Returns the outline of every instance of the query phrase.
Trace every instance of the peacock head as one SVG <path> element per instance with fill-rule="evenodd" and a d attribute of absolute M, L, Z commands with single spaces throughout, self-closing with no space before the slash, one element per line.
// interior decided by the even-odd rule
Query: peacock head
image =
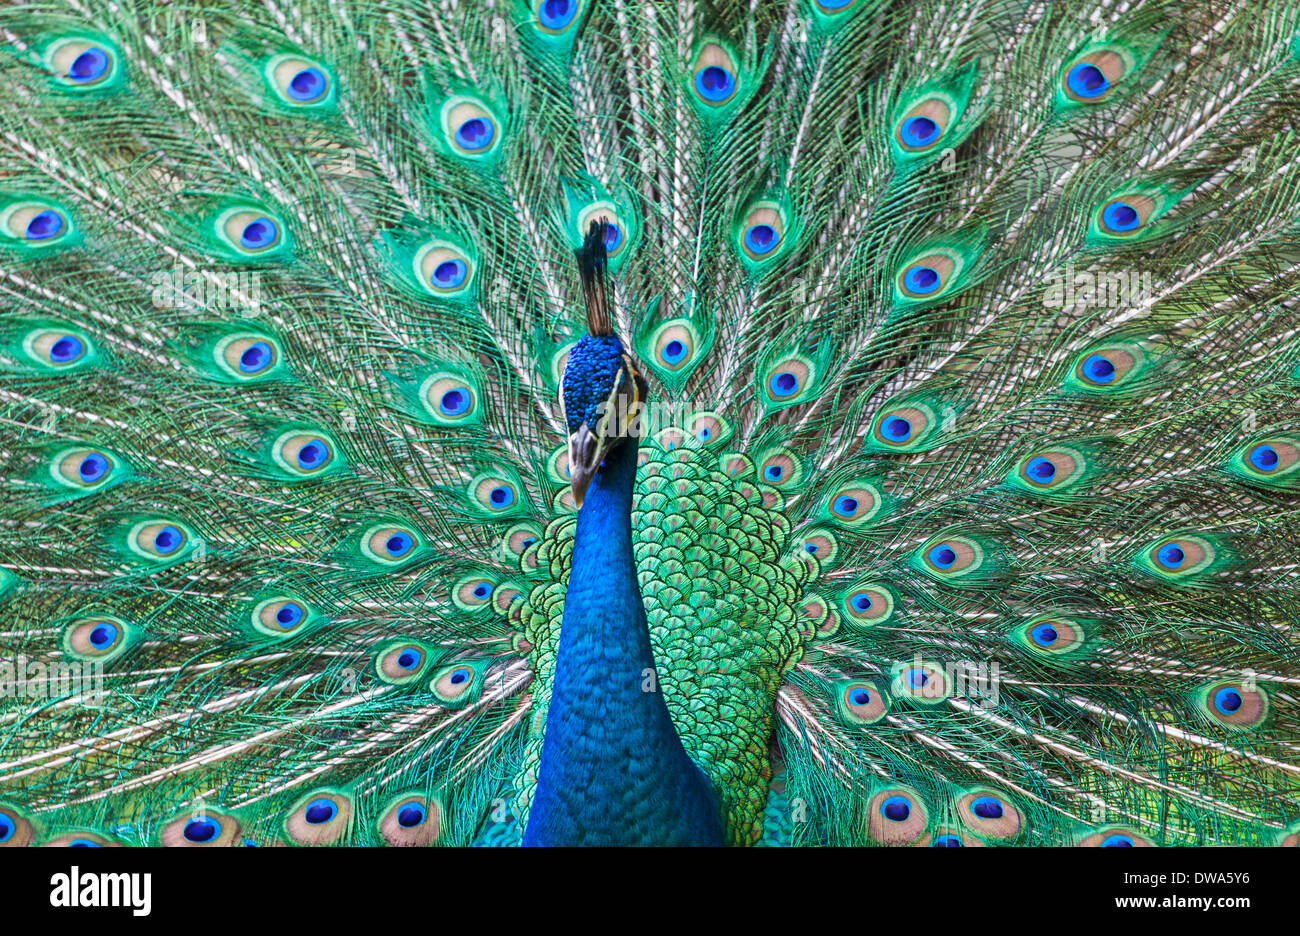
<path fill-rule="evenodd" d="M 586 300 L 588 333 L 571 349 L 559 387 L 560 403 L 567 427 L 570 482 L 575 503 L 580 509 L 588 486 L 609 453 L 624 445 L 636 445 L 642 421 L 639 417 L 648 393 L 648 382 L 613 330 L 609 313 L 610 301 L 605 281 L 605 224 L 594 220 L 577 257 Z"/>

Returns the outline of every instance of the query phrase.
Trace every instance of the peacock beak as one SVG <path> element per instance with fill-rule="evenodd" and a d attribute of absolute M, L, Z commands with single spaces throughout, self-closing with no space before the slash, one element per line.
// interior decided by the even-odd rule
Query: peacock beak
<path fill-rule="evenodd" d="M 585 422 L 569 438 L 568 444 L 569 468 L 571 487 L 576 507 L 581 508 L 588 487 L 600 463 L 602 455 L 600 441 Z"/>

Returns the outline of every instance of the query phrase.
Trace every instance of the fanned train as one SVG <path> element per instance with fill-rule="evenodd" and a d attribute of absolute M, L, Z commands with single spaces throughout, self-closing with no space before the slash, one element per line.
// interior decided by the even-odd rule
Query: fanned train
<path fill-rule="evenodd" d="M 1300 604 L 1296 560 L 1300 531 L 1300 11 L 1276 0 L 782 0 L 523 0 L 155 4 L 140 0 L 51 0 L 0 9 L 0 845 L 464 845 L 652 843 L 762 845 L 1295 845 L 1300 834 Z"/>

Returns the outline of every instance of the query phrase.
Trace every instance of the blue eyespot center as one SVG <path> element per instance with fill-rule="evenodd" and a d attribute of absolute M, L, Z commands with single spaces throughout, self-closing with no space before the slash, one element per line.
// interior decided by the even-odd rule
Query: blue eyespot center
<path fill-rule="evenodd" d="M 297 72 L 290 81 L 286 90 L 287 95 L 295 101 L 306 102 L 318 99 L 325 93 L 327 86 L 327 80 L 324 74 L 320 69 L 313 67 L 308 67 Z"/>
<path fill-rule="evenodd" d="M 1113 834 L 1106 837 L 1101 843 L 1101 847 L 1135 847 L 1132 838 L 1126 835 L 1120 834 Z"/>
<path fill-rule="evenodd" d="M 975 799 L 971 805 L 971 810 L 975 815 L 985 819 L 1000 819 L 1004 814 L 1004 810 L 1000 801 L 993 797 L 987 796 L 982 796 Z"/>
<path fill-rule="evenodd" d="M 1230 715 L 1238 711 L 1243 705 L 1242 695 L 1235 689 L 1225 687 L 1220 689 L 1215 693 L 1214 702 L 1216 708 L 1222 715 Z"/>
<path fill-rule="evenodd" d="M 710 103 L 718 103 L 726 100 L 732 96 L 736 89 L 735 76 L 728 70 L 719 66 L 712 65 L 699 70 L 695 76 L 695 87 L 700 96 Z"/>
<path fill-rule="evenodd" d="M 98 453 L 92 453 L 83 458 L 78 469 L 78 473 L 82 481 L 86 483 L 93 483 L 103 478 L 109 469 L 108 461 L 104 456 Z"/>
<path fill-rule="evenodd" d="M 921 265 L 914 265 L 906 270 L 903 281 L 904 287 L 910 294 L 927 295 L 937 290 L 941 286 L 940 277 L 937 271 L 930 267 Z"/>
<path fill-rule="evenodd" d="M 491 594 L 492 590 L 491 586 L 485 582 L 477 585 L 472 592 L 475 597 L 481 599 L 485 599 Z"/>
<path fill-rule="evenodd" d="M 395 558 L 399 558 L 409 552 L 413 545 L 413 538 L 408 534 L 401 531 L 390 536 L 385 543 L 385 549 L 388 554 Z"/>
<path fill-rule="evenodd" d="M 1140 222 L 1140 216 L 1136 209 L 1123 201 L 1115 201 L 1105 207 L 1102 216 L 1102 220 L 1107 229 L 1118 232 L 1126 232 L 1136 229 Z"/>
<path fill-rule="evenodd" d="M 774 397 L 783 398 L 792 396 L 799 391 L 799 383 L 797 375 L 788 371 L 775 374 L 769 379 L 769 389 Z"/>
<path fill-rule="evenodd" d="M 576 14 L 578 6 L 570 0 L 544 0 L 539 9 L 539 20 L 546 29 L 559 30 L 568 26 Z"/>
<path fill-rule="evenodd" d="M 70 362 L 80 357 L 84 350 L 84 343 L 78 338 L 71 335 L 66 335 L 54 342 L 50 349 L 49 355 L 51 363 L 62 364 Z"/>
<path fill-rule="evenodd" d="M 925 687 L 929 681 L 929 675 L 923 668 L 917 667 L 910 668 L 906 675 L 906 681 L 908 686 L 913 689 L 919 689 Z"/>
<path fill-rule="evenodd" d="M 682 341 L 674 339 L 665 344 L 661 352 L 661 359 L 666 363 L 670 365 L 676 365 L 687 355 L 687 347 Z"/>
<path fill-rule="evenodd" d="M 851 517 L 858 511 L 859 503 L 857 499 L 847 495 L 843 495 L 836 499 L 833 505 L 833 509 L 837 514 L 847 517 Z"/>
<path fill-rule="evenodd" d="M 912 432 L 912 427 L 909 421 L 901 417 L 887 417 L 881 424 L 881 435 L 886 439 L 893 442 L 903 442 L 908 440 Z"/>
<path fill-rule="evenodd" d="M 1180 567 L 1184 561 L 1185 557 L 1184 551 L 1175 543 L 1170 542 L 1163 545 L 1157 551 L 1157 561 L 1166 568 L 1171 569 L 1176 569 Z"/>
<path fill-rule="evenodd" d="M 1052 481 L 1057 471 L 1056 465 L 1048 459 L 1040 456 L 1035 456 L 1026 464 L 1025 473 L 1030 481 L 1039 484 L 1047 484 Z"/>
<path fill-rule="evenodd" d="M 263 249 L 274 244 L 278 236 L 278 229 L 275 223 L 269 217 L 260 217 L 246 224 L 240 235 L 240 245 L 249 250 L 258 250 Z"/>
<path fill-rule="evenodd" d="M 287 602 L 276 612 L 276 620 L 283 628 L 288 629 L 298 623 L 303 616 L 304 612 L 301 606 L 294 602 Z"/>
<path fill-rule="evenodd" d="M 780 237 L 773 226 L 766 224 L 755 224 L 746 229 L 744 235 L 744 243 L 749 252 L 756 255 L 762 255 L 769 252 L 779 245 Z"/>
<path fill-rule="evenodd" d="M 304 812 L 304 819 L 310 824 L 317 825 L 327 823 L 333 820 L 338 813 L 338 808 L 332 799 L 318 798 L 309 803 Z"/>
<path fill-rule="evenodd" d="M 1263 472 L 1273 472 L 1279 465 L 1279 456 L 1275 448 L 1267 444 L 1261 444 L 1251 450 L 1248 457 L 1251 464 L 1257 469 Z"/>
<path fill-rule="evenodd" d="M 1094 354 L 1087 357 L 1082 366 L 1083 376 L 1088 380 L 1097 384 L 1109 384 L 1115 377 L 1115 367 L 1109 359 L 1099 354 Z"/>
<path fill-rule="evenodd" d="M 220 824 L 207 818 L 194 818 L 188 821 L 183 831 L 183 837 L 188 841 L 198 844 L 204 844 L 212 841 L 220 834 Z"/>
<path fill-rule="evenodd" d="M 94 81 L 103 76 L 109 67 L 109 61 L 107 53 L 101 48 L 92 46 L 80 53 L 73 61 L 67 74 L 68 78 L 77 83 L 86 83 Z"/>
<path fill-rule="evenodd" d="M 1034 643 L 1041 647 L 1049 648 L 1055 644 L 1059 638 L 1059 634 L 1055 627 L 1048 623 L 1044 623 L 1036 626 L 1030 631 L 1030 636 Z"/>
<path fill-rule="evenodd" d="M 30 241 L 36 241 L 48 239 L 59 234 L 64 226 L 64 220 L 59 212 L 49 209 L 45 209 L 33 216 L 26 225 L 25 238 Z"/>
<path fill-rule="evenodd" d="M 932 548 L 928 554 L 929 561 L 934 565 L 942 569 L 949 569 L 956 561 L 957 555 L 954 549 L 950 546 L 946 544 L 941 544 Z"/>
<path fill-rule="evenodd" d="M 514 501 L 515 496 L 512 488 L 505 485 L 501 485 L 492 489 L 489 494 L 489 500 L 492 506 L 499 509 L 510 506 Z"/>
<path fill-rule="evenodd" d="M 855 688 L 850 694 L 850 701 L 853 705 L 860 706 L 866 705 L 871 701 L 871 697 L 868 691 L 864 688 Z"/>
<path fill-rule="evenodd" d="M 163 555 L 170 554 L 180 547 L 184 539 L 183 535 L 176 526 L 167 525 L 155 534 L 153 546 L 156 553 Z"/>
<path fill-rule="evenodd" d="M 97 649 L 104 649 L 113 645 L 117 641 L 118 631 L 116 626 L 108 622 L 100 622 L 91 631 L 89 637 L 90 644 Z"/>
<path fill-rule="evenodd" d="M 249 346 L 240 356 L 238 368 L 241 372 L 247 374 L 255 374 L 267 368 L 273 360 L 273 352 L 268 342 L 258 341 Z"/>
<path fill-rule="evenodd" d="M 963 847 L 960 838 L 951 834 L 944 834 L 935 837 L 931 844 L 931 847 Z"/>
<path fill-rule="evenodd" d="M 765 467 L 763 473 L 766 480 L 774 483 L 780 481 L 783 474 L 783 467 L 778 464 L 772 464 Z"/>
<path fill-rule="evenodd" d="M 454 136 L 458 145 L 467 150 L 482 150 L 490 145 L 495 135 L 495 128 L 492 122 L 486 118 L 474 117 L 463 122 L 456 130 Z"/>
<path fill-rule="evenodd" d="M 465 262 L 459 259 L 449 259 L 443 261 L 436 266 L 431 277 L 431 283 L 435 288 L 444 289 L 453 289 L 461 285 L 465 280 L 468 268 Z"/>
<path fill-rule="evenodd" d="M 417 803 L 407 803 L 400 807 L 397 818 L 398 825 L 404 828 L 412 828 L 423 824 L 427 815 L 425 808 Z"/>
<path fill-rule="evenodd" d="M 1084 62 L 1075 65 L 1069 72 L 1067 76 L 1067 84 L 1070 90 L 1075 96 L 1083 98 L 1096 98 L 1105 94 L 1110 88 L 1109 81 L 1101 70 L 1095 65 Z"/>
<path fill-rule="evenodd" d="M 450 673 L 449 682 L 453 685 L 459 685 L 463 684 L 469 680 L 471 675 L 470 671 L 465 668 L 460 668 Z"/>
<path fill-rule="evenodd" d="M 607 253 L 613 253 L 623 241 L 623 236 L 621 230 L 618 225 L 605 221 L 604 245 Z"/>
<path fill-rule="evenodd" d="M 421 661 L 422 656 L 418 651 L 411 649 L 405 649 L 399 655 L 397 661 L 398 665 L 407 670 L 415 669 Z"/>
<path fill-rule="evenodd" d="M 467 388 L 462 387 L 446 391 L 442 396 L 439 402 L 439 410 L 446 415 L 453 416 L 463 415 L 469 409 L 471 398 Z"/>
<path fill-rule="evenodd" d="M 895 795 L 885 799 L 880 806 L 880 814 L 893 822 L 902 822 L 907 820 L 911 811 L 911 803 L 904 797 Z"/>
<path fill-rule="evenodd" d="M 850 598 L 850 604 L 857 612 L 864 612 L 868 610 L 872 607 L 872 601 L 868 592 L 859 592 L 854 594 Z"/>
<path fill-rule="evenodd" d="M 68 843 L 68 847 L 102 847 L 101 843 L 85 838 L 77 838 L 72 840 Z"/>
<path fill-rule="evenodd" d="M 805 550 L 811 554 L 815 554 L 819 548 L 817 544 L 812 542 L 808 542 L 805 545 Z"/>
<path fill-rule="evenodd" d="M 312 439 L 300 448 L 297 457 L 297 463 L 302 470 L 310 471 L 321 467 L 329 460 L 329 448 L 322 440 Z"/>
<path fill-rule="evenodd" d="M 921 116 L 915 116 L 903 121 L 900 133 L 903 143 L 910 147 L 922 147 L 930 145 L 938 139 L 940 131 L 937 123 L 929 117 Z"/>
<path fill-rule="evenodd" d="M 0 843 L 6 841 L 13 836 L 16 830 L 16 822 L 6 813 L 0 812 Z"/>

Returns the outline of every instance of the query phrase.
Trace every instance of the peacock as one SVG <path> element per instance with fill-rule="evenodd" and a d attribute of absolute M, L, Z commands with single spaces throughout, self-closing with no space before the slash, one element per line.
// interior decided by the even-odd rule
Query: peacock
<path fill-rule="evenodd" d="M 238 0 L 218 5 L 142 0 L 37 0 L 0 11 L 0 846 L 491 845 L 1029 846 L 1296 845 L 1300 837 L 1300 161 L 1300 10 L 1280 0 L 803 0 Z"/>

